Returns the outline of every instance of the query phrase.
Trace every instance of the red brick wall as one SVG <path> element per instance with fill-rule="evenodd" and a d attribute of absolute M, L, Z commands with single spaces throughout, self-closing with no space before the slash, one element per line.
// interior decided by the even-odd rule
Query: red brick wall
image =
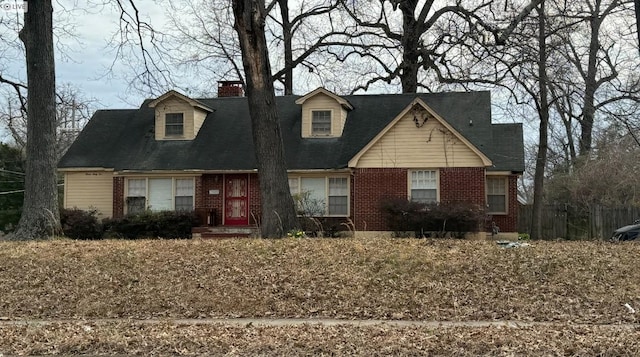
<path fill-rule="evenodd" d="M 258 175 L 255 173 L 251 173 L 253 174 L 249 174 L 249 225 L 259 225 L 261 216 L 261 201 L 259 181 Z"/>
<path fill-rule="evenodd" d="M 113 177 L 113 207 L 112 218 L 121 218 L 124 214 L 124 177 Z"/>
<path fill-rule="evenodd" d="M 484 168 L 441 168 L 439 173 L 440 193 L 440 202 L 470 202 L 485 206 L 486 203 L 485 186 L 485 172 Z"/>
<path fill-rule="evenodd" d="M 380 203 L 383 199 L 391 197 L 407 197 L 408 191 L 408 169 L 355 169 L 352 181 L 352 197 L 351 208 L 352 218 L 358 230 L 374 231 L 379 230 L 388 230 L 384 217 L 380 209 Z M 482 206 L 486 205 L 485 168 L 441 168 L 439 172 L 440 194 L 440 202 L 453 202 L 458 201 L 471 202 Z M 518 211 L 517 194 L 517 175 L 510 175 L 509 180 L 508 215 L 494 215 L 493 219 L 503 232 L 515 232 L 517 228 L 517 215 Z"/>
<path fill-rule="evenodd" d="M 493 215 L 492 219 L 496 224 L 499 228 L 501 232 L 517 232 L 518 211 L 517 188 L 517 183 L 518 175 L 510 175 L 508 179 L 508 215 Z"/>
<path fill-rule="evenodd" d="M 355 169 L 353 176 L 351 193 L 353 198 L 351 210 L 352 218 L 357 230 L 376 231 L 382 231 L 387 230 L 387 224 L 380 209 L 380 204 L 383 199 L 395 197 L 407 197 L 408 193 L 407 182 L 408 178 L 407 174 L 408 170 L 400 168 L 389 168 L 383 169 L 373 168 Z"/>
<path fill-rule="evenodd" d="M 196 178 L 195 187 L 195 210 L 201 225 L 207 225 L 208 221 L 207 218 L 212 209 L 214 221 L 210 224 L 220 225 L 222 221 L 223 195 L 223 174 L 206 174 Z M 218 194 L 209 194 L 209 190 L 218 190 Z"/>

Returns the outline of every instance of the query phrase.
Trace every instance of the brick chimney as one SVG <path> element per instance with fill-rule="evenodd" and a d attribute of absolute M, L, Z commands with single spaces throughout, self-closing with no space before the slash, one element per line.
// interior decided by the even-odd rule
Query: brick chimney
<path fill-rule="evenodd" d="M 244 97 L 243 83 L 240 81 L 218 81 L 218 97 Z"/>

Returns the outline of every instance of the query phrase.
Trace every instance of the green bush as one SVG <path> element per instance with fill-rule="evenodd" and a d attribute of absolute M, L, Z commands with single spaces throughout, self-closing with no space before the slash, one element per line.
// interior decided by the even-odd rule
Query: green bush
<path fill-rule="evenodd" d="M 134 215 L 128 215 L 121 218 L 109 219 L 102 220 L 106 231 L 106 236 L 112 238 L 139 239 L 155 238 L 176 239 L 182 239 L 191 238 L 191 231 L 196 222 L 196 217 L 193 212 L 181 211 L 171 211 L 155 212 L 147 211 L 143 213 Z"/>
<path fill-rule="evenodd" d="M 17 225 L 19 221 L 21 214 L 21 209 L 5 209 L 0 211 L 0 231 L 7 233 L 14 230 Z"/>
<path fill-rule="evenodd" d="M 402 236 L 407 232 L 414 232 L 416 237 L 441 237 L 450 236 L 461 238 L 468 232 L 477 233 L 482 228 L 486 218 L 486 212 L 480 205 L 462 202 L 449 202 L 434 204 L 428 204 L 410 201 L 402 198 L 385 199 L 381 204 L 389 229 L 395 232 L 397 236 Z"/>
<path fill-rule="evenodd" d="M 63 209 L 60 210 L 60 216 L 62 231 L 65 236 L 73 239 L 88 240 L 101 239 L 103 235 L 103 228 L 97 218 L 97 211 L 94 210 L 88 211 L 81 210 L 76 208 L 72 209 Z"/>

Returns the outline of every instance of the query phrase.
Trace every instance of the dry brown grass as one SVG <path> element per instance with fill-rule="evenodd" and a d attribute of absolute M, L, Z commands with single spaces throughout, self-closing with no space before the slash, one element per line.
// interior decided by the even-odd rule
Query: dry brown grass
<path fill-rule="evenodd" d="M 210 349 L 214 354 L 361 354 L 459 354 L 467 348 L 480 354 L 506 355 L 523 352 L 518 340 L 538 355 L 604 354 L 622 355 L 631 351 L 639 352 L 637 331 L 563 326 L 578 323 L 602 324 L 637 323 L 637 315 L 629 312 L 624 303 L 640 309 L 640 270 L 637 265 L 640 249 L 639 243 L 612 244 L 595 242 L 535 242 L 531 248 L 499 249 L 494 242 L 441 240 L 339 239 L 255 240 L 245 239 L 216 241 L 114 241 L 80 242 L 64 240 L 26 243 L 4 242 L 0 244 L 0 317 L 7 319 L 40 319 L 59 318 L 85 320 L 108 318 L 308 317 L 320 318 L 442 320 L 456 321 L 495 320 L 552 321 L 563 327 L 536 327 L 516 329 L 484 328 L 460 328 L 440 329 L 392 327 L 302 326 L 277 327 L 189 326 L 170 324 L 145 325 L 109 323 L 99 324 L 85 331 L 82 324 L 62 323 L 43 326 L 1 326 L 0 334 L 13 337 L 0 340 L 0 353 L 63 354 L 100 353 L 155 354 L 180 353 L 180 343 L 187 343 L 183 354 L 198 354 Z M 298 342 L 290 336 L 301 336 Z"/>
<path fill-rule="evenodd" d="M 345 325 L 333 326 L 312 325 L 271 327 L 263 326 L 187 325 L 165 323 L 153 324 L 111 323 L 99 324 L 84 323 L 41 325 L 2 327 L 4 352 L 8 354 L 35 355 L 57 354 L 62 355 L 171 355 L 286 356 L 461 356 L 637 356 L 640 349 L 640 342 L 637 331 L 595 327 L 559 326 L 555 328 L 466 328 L 462 327 L 438 329 L 414 327 L 397 327 L 382 325 L 359 327 Z"/>

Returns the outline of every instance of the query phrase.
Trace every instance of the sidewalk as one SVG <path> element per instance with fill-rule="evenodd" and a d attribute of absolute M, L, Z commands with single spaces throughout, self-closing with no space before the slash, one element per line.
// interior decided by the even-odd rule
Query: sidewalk
<path fill-rule="evenodd" d="M 623 324 L 597 324 L 562 322 L 535 322 L 511 320 L 481 321 L 424 321 L 402 320 L 362 320 L 319 318 L 213 318 L 191 319 L 168 318 L 132 319 L 121 318 L 107 319 L 13 319 L 2 318 L 0 322 L 0 327 L 6 326 L 87 323 L 103 324 L 111 323 L 148 324 L 202 325 L 213 325 L 218 324 L 236 326 L 288 326 L 311 325 L 338 326 L 342 325 L 365 326 L 383 325 L 401 327 L 422 327 L 431 329 L 464 327 L 477 328 L 491 327 L 522 328 L 541 326 L 559 326 L 568 325 L 576 327 L 584 326 L 617 329 L 640 329 L 640 324 L 627 323 Z"/>

